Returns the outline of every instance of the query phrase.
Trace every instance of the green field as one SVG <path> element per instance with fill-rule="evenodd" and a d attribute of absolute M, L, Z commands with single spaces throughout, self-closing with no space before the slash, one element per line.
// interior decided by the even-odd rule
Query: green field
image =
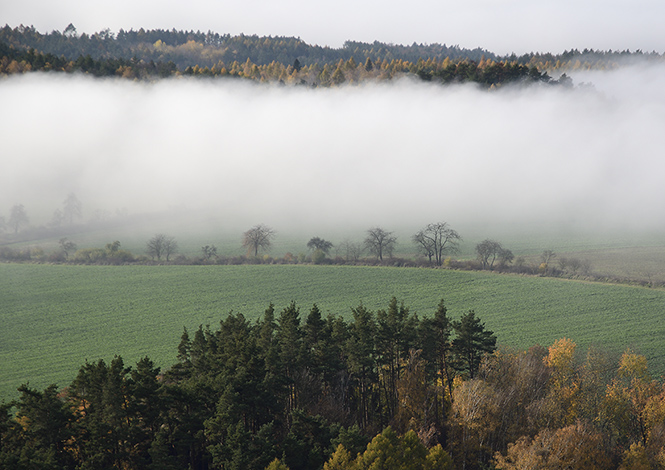
<path fill-rule="evenodd" d="M 258 318 L 272 301 L 279 310 L 293 300 L 299 303 L 303 317 L 314 302 L 325 312 L 350 317 L 350 308 L 362 303 L 373 310 L 386 307 L 393 295 L 421 316 L 432 315 L 440 298 L 445 299 L 453 319 L 472 308 L 497 336 L 499 344 L 525 348 L 537 343 L 548 346 L 559 337 L 573 338 L 583 350 L 592 344 L 618 353 L 629 346 L 646 355 L 652 370 L 662 374 L 665 369 L 665 291 L 638 287 L 579 282 L 559 279 L 431 269 L 293 265 L 191 266 L 87 266 L 23 264 L 0 264 L 0 400 L 16 396 L 16 387 L 25 382 L 39 388 L 55 382 L 61 387 L 69 384 L 85 360 L 110 359 L 118 353 L 129 366 L 146 354 L 163 368 L 175 362 L 176 348 L 184 325 L 191 331 L 201 324 L 215 326 L 229 311 L 240 312 L 250 318 Z"/>

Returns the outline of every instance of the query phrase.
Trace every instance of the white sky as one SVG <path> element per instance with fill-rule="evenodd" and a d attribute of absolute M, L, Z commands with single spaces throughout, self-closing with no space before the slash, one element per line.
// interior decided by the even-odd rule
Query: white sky
<path fill-rule="evenodd" d="M 498 54 L 521 53 L 533 51 L 558 53 L 571 48 L 654 51 L 665 53 L 665 36 L 662 32 L 662 21 L 665 17 L 665 2 L 661 0 L 413 0 L 338 0 L 331 3 L 308 0 L 116 0 L 0 0 L 0 22 L 12 26 L 33 25 L 40 31 L 62 30 L 72 22 L 79 32 L 91 33 L 107 28 L 116 31 L 120 29 L 156 28 L 196 30 L 235 34 L 279 35 L 301 37 L 306 43 L 339 47 L 347 40 L 392 42 L 396 44 L 439 43 L 470 48 L 482 47 Z"/>

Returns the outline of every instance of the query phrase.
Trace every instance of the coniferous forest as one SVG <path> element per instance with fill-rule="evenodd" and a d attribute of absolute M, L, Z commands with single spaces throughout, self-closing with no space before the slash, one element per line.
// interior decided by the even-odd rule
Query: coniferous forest
<path fill-rule="evenodd" d="M 612 69 L 636 59 L 660 61 L 664 58 L 657 52 L 573 50 L 558 54 L 536 53 L 500 57 L 489 51 L 477 48 L 473 50 L 438 44 L 413 44 L 409 46 L 348 41 L 339 49 L 307 44 L 298 38 L 286 37 L 233 36 L 210 32 L 165 30 L 120 31 L 116 33 L 106 30 L 91 34 L 79 34 L 71 23 L 63 32 L 40 33 L 32 27 L 21 26 L 13 28 L 7 25 L 0 30 L 0 76 L 35 71 L 82 73 L 100 77 L 118 77 L 148 80 L 178 76 L 223 77 L 241 78 L 259 82 L 268 82 L 315 87 L 324 87 L 368 81 L 383 81 L 408 76 L 437 83 L 475 83 L 482 87 L 491 88 L 510 83 L 543 83 L 553 85 L 571 85 L 566 72 L 581 69 Z"/>
<path fill-rule="evenodd" d="M 420 318 L 394 297 L 385 308 L 372 312 L 361 305 L 351 309 L 351 321 L 332 315 L 323 318 L 316 304 L 305 314 L 294 302 L 278 312 L 271 304 L 256 323 L 232 312 L 214 329 L 201 326 L 194 332 L 183 331 L 177 350 L 177 362 L 163 372 L 146 356 L 131 368 L 118 356 L 110 361 L 85 362 L 70 385 L 61 390 L 54 384 L 41 391 L 22 384 L 17 401 L 3 405 L 0 420 L 0 468 L 81 469 L 119 468 L 128 469 L 360 469 L 381 468 L 398 469 L 567 468 L 572 469 L 661 468 L 665 460 L 665 389 L 650 377 L 645 358 L 627 350 L 619 360 L 593 348 L 581 355 L 572 340 L 562 338 L 548 348 L 536 345 L 525 352 L 496 348 L 496 337 L 471 310 L 452 322 L 442 299 L 433 315 Z"/>

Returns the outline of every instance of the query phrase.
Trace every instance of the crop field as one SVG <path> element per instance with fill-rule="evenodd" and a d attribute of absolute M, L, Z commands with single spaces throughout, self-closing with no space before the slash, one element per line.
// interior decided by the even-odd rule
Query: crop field
<path fill-rule="evenodd" d="M 451 318 L 457 318 L 471 308 L 497 335 L 499 344 L 522 348 L 537 344 L 548 346 L 557 338 L 568 337 L 576 341 L 582 353 L 591 344 L 618 354 L 628 346 L 647 356 L 652 372 L 665 373 L 665 291 L 629 286 L 579 282 L 558 279 L 430 269 L 292 265 L 194 266 L 84 266 L 22 264 L 0 264 L 0 388 L 0 400 L 16 397 L 16 387 L 25 382 L 38 389 L 55 382 L 61 387 L 69 384 L 84 361 L 109 360 L 119 354 L 130 366 L 146 354 L 163 368 L 175 363 L 176 348 L 184 326 L 191 332 L 201 324 L 213 327 L 230 311 L 239 312 L 252 319 L 260 317 L 271 301 L 279 311 L 293 300 L 299 305 L 303 319 L 314 302 L 326 314 L 340 314 L 349 319 L 351 308 L 361 303 L 373 310 L 385 307 L 394 295 L 420 317 L 432 314 L 441 298 L 445 299 Z"/>

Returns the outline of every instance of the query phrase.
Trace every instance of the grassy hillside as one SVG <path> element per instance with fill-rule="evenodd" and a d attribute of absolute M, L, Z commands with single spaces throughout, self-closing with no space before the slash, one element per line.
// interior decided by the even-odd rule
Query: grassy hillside
<path fill-rule="evenodd" d="M 0 400 L 14 396 L 16 387 L 27 381 L 40 388 L 54 382 L 61 386 L 67 385 L 85 360 L 110 359 L 116 354 L 123 356 L 128 365 L 147 354 L 161 366 L 172 365 L 183 326 L 191 330 L 202 324 L 214 325 L 231 310 L 253 318 L 259 317 L 271 301 L 279 310 L 293 300 L 299 303 L 303 317 L 314 302 L 325 312 L 350 316 L 350 308 L 362 303 L 371 309 L 385 308 L 393 294 L 421 316 L 430 315 L 441 298 L 445 298 L 452 318 L 472 308 L 497 335 L 500 344 L 525 348 L 536 343 L 548 345 L 560 337 L 571 337 L 582 349 L 592 344 L 618 352 L 630 346 L 648 357 L 651 368 L 659 373 L 665 371 L 665 323 L 661 320 L 665 307 L 665 291 L 626 286 L 594 284 L 554 279 L 428 269 L 290 265 L 224 266 L 87 266 L 0 264 Z"/>

